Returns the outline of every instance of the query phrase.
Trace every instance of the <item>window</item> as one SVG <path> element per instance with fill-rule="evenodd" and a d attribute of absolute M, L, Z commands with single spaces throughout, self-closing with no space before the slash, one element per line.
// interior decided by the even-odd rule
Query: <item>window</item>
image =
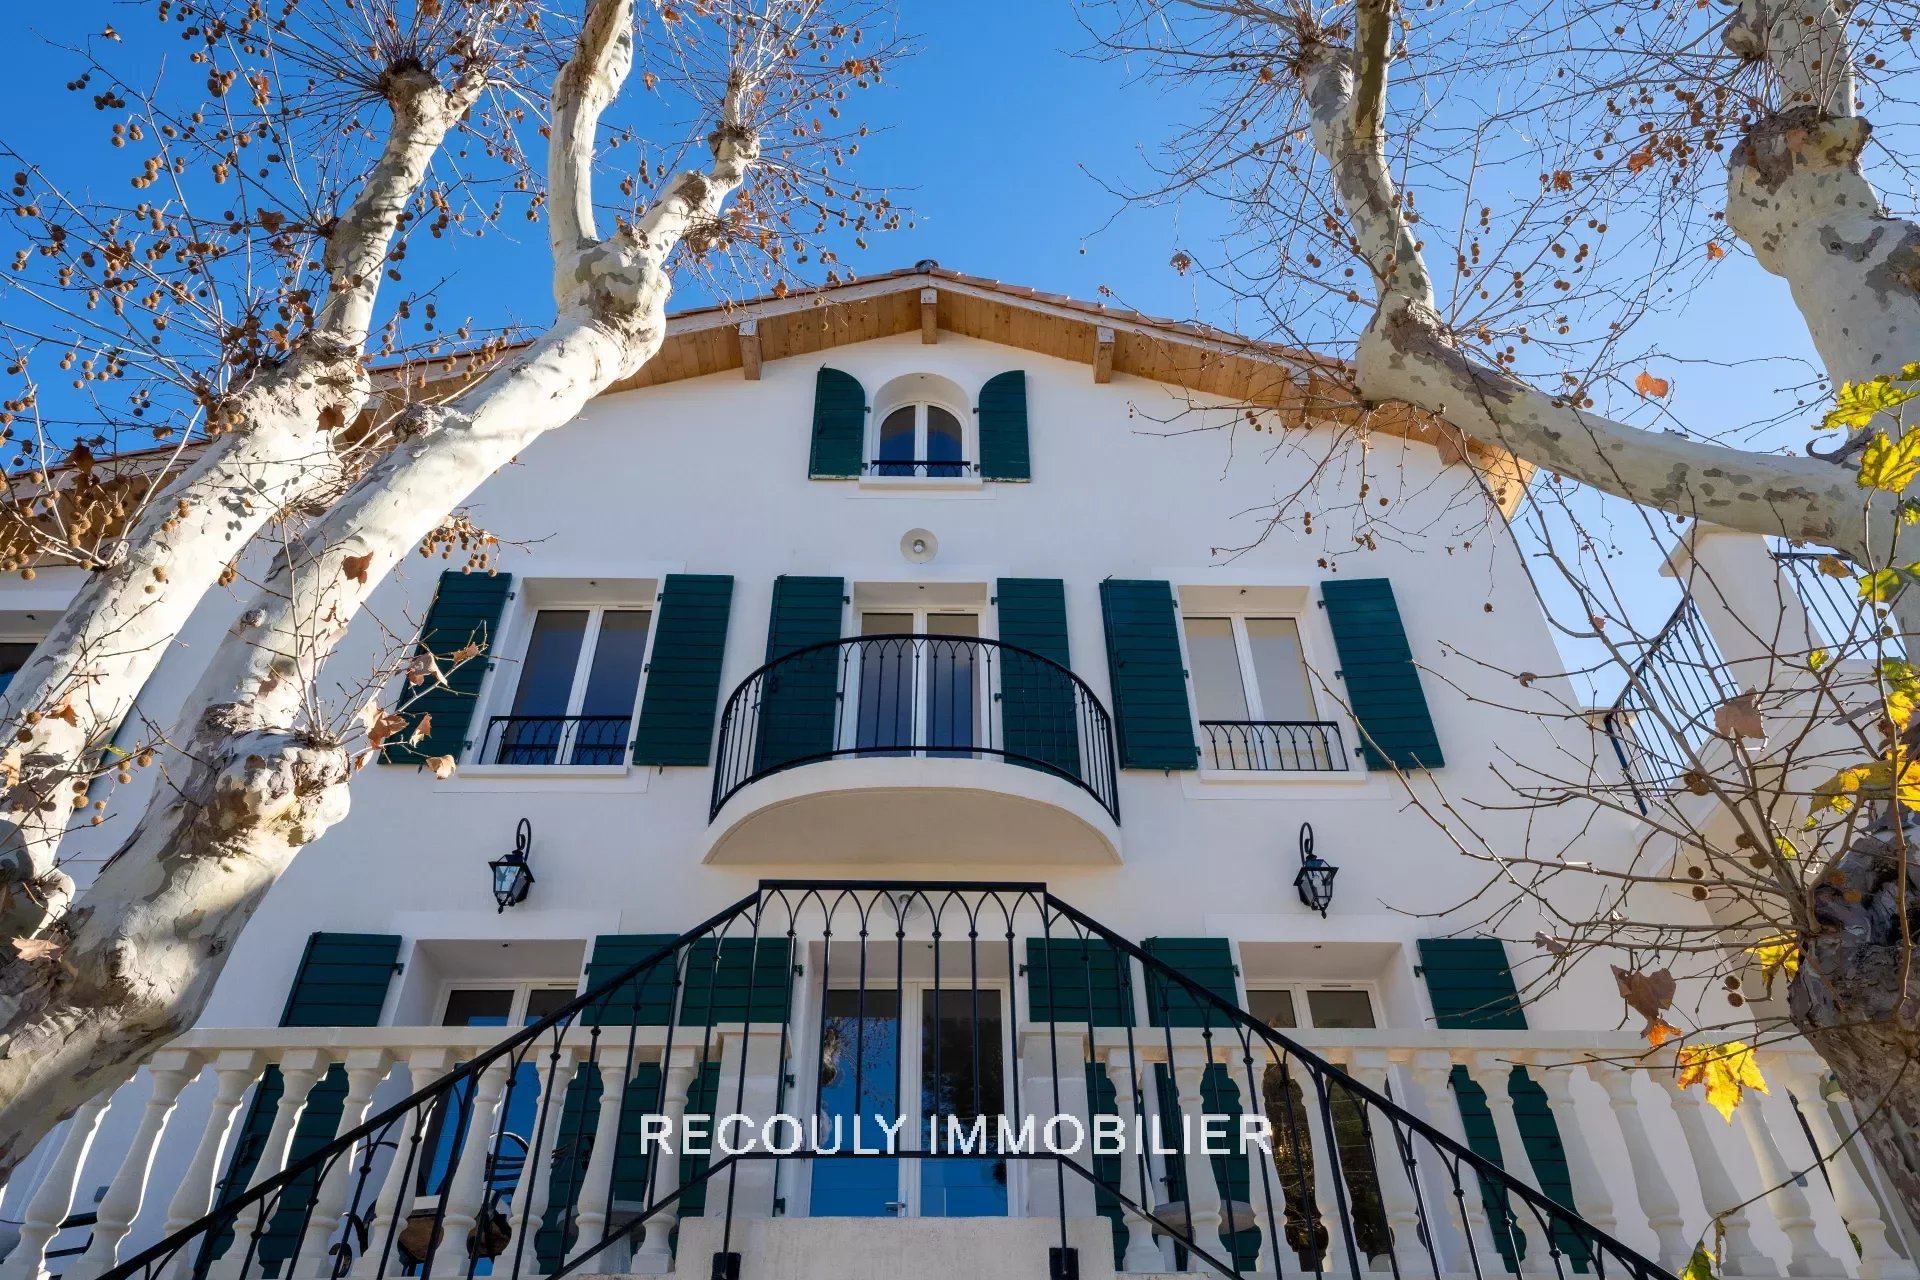
<path fill-rule="evenodd" d="M 1297 621 L 1287 616 L 1187 616 L 1183 622 L 1204 762 L 1214 769 L 1267 771 L 1342 770 L 1348 767 L 1336 724 L 1318 719 Z"/>
<path fill-rule="evenodd" d="M 22 668 L 37 646 L 34 642 L 0 641 L 0 693 L 4 693 L 17 673 Z"/>
<path fill-rule="evenodd" d="M 880 419 L 869 474 L 885 477 L 959 478 L 975 470 L 974 464 L 965 459 L 965 433 L 960 418 L 949 409 L 933 403 L 921 402 L 894 407 Z"/>
<path fill-rule="evenodd" d="M 1273 1158 L 1285 1201 L 1284 1235 L 1305 1271 L 1328 1270 L 1330 1241 L 1316 1208 L 1312 1184 L 1314 1126 L 1310 1121 L 1298 1071 L 1288 1072 L 1277 1062 L 1267 1065 L 1262 1082 L 1262 1104 L 1274 1134 Z M 1346 1090 L 1334 1088 L 1327 1091 L 1327 1114 L 1346 1183 L 1357 1245 L 1369 1259 L 1387 1256 L 1391 1242 L 1364 1108 Z M 1369 992 L 1361 987 L 1301 986 L 1248 989 L 1248 1012 L 1279 1031 L 1302 1027 L 1298 1014 L 1304 1009 L 1311 1027 L 1319 1029 L 1362 1029 L 1376 1026 Z"/>
<path fill-rule="evenodd" d="M 481 763 L 508 765 L 616 766 L 624 763 L 647 646 L 652 610 L 597 606 L 540 609 L 534 614 L 507 714 L 491 718 L 483 745 Z"/>
<path fill-rule="evenodd" d="M 858 647 L 858 699 L 852 747 L 864 754 L 908 754 L 917 749 L 930 754 L 968 754 L 979 739 L 983 685 L 979 664 L 980 615 L 976 612 L 904 610 L 869 610 L 861 613 L 861 642 Z"/>
<path fill-rule="evenodd" d="M 501 1027 L 534 1025 L 575 998 L 575 987 L 533 982 L 451 986 L 445 993 L 440 1025 L 450 1027 Z M 534 1054 L 519 1064 L 505 1092 L 503 1121 L 496 1151 L 488 1155 L 487 1183 L 491 1207 L 506 1210 L 517 1182 L 538 1117 L 544 1059 Z M 437 1106 L 429 1120 L 424 1146 L 431 1155 L 422 1162 L 416 1185 L 418 1195 L 443 1195 L 457 1153 L 456 1138 L 460 1125 L 448 1126 L 448 1115 L 459 1116 L 474 1081 L 470 1079 L 456 1086 L 450 1097 L 453 1107 Z"/>

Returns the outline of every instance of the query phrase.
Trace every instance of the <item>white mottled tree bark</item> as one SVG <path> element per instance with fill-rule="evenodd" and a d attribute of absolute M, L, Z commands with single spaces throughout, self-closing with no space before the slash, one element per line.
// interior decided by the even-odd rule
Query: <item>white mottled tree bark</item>
<path fill-rule="evenodd" d="M 133 517 L 111 562 L 98 565 L 0 700 L 0 733 L 18 770 L 0 826 L 0 938 L 32 935 L 57 916 L 71 894 L 72 882 L 56 866 L 57 847 L 101 753 L 195 607 L 266 521 L 341 477 L 333 440 L 364 409 L 371 389 L 363 357 L 386 259 L 409 202 L 420 189 L 436 150 L 485 85 L 479 71 L 468 71 L 450 88 L 416 66 L 390 73 L 382 88 L 393 118 L 382 153 L 328 235 L 324 255 L 329 287 L 310 329 L 281 364 L 256 376 L 232 395 L 184 471 Z"/>
<path fill-rule="evenodd" d="M 556 321 L 546 333 L 448 406 L 417 409 L 401 439 L 284 555 L 221 645 L 187 705 L 201 709 L 183 745 L 190 769 L 176 786 L 160 790 L 133 834 L 48 936 L 64 948 L 59 962 L 0 968 L 0 1176 L 94 1091 L 114 1064 L 126 1064 L 194 1023 L 241 928 L 295 854 L 345 815 L 353 763 L 350 747 L 300 723 L 319 668 L 380 579 L 478 485 L 544 433 L 568 423 L 602 388 L 639 370 L 660 348 L 670 283 L 665 259 L 690 234 L 705 236 L 759 152 L 748 118 L 754 86 L 751 70 L 735 67 L 705 172 L 682 172 L 640 220 L 603 237 L 595 229 L 589 175 L 599 117 L 625 79 L 633 54 L 632 0 L 592 0 L 574 54 L 554 84 L 549 158 Z"/>
<path fill-rule="evenodd" d="M 1354 45 L 1312 47 L 1301 62 L 1316 148 L 1329 167 L 1350 228 L 1375 277 L 1380 305 L 1355 350 L 1357 385 L 1370 401 L 1402 401 L 1440 415 L 1471 437 L 1630 501 L 1749 532 L 1810 540 L 1862 561 L 1905 563 L 1888 511 L 1869 511 L 1852 465 L 1839 465 L 1858 439 L 1828 458 L 1796 458 L 1721 447 L 1609 421 L 1475 359 L 1441 324 L 1416 240 L 1397 200 L 1385 158 L 1382 122 L 1393 0 L 1358 0 Z M 1833 383 L 1865 381 L 1920 359 L 1920 225 L 1887 214 L 1859 167 L 1870 125 L 1857 114 L 1844 15 L 1832 0 L 1741 0 L 1722 31 L 1728 49 L 1761 65 L 1774 99 L 1729 157 L 1726 221 L 1768 271 L 1785 279 Z M 1920 1207 L 1920 1002 L 1910 993 L 1920 865 L 1908 872 L 1910 845 L 1882 830 L 1857 838 L 1810 893 L 1799 930 L 1805 959 L 1788 992 L 1792 1019 L 1860 1105 L 1863 1132 L 1886 1175 L 1911 1211 Z M 1899 614 L 1912 652 L 1920 612 L 1907 592 Z"/>

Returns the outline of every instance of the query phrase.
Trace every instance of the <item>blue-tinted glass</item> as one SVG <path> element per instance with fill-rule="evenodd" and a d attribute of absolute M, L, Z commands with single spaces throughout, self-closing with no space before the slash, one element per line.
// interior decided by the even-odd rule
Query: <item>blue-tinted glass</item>
<path fill-rule="evenodd" d="M 964 469 L 958 465 L 963 459 L 963 441 L 961 425 L 953 415 L 944 409 L 929 405 L 927 409 L 927 475 L 939 477 L 959 477 Z"/>
<path fill-rule="evenodd" d="M 863 1146 L 870 1149 L 886 1145 L 875 1117 L 891 1125 L 897 1123 L 900 1038 L 900 1009 L 897 991 L 868 989 L 864 991 L 827 991 L 822 1011 L 821 1070 L 818 1111 L 822 1149 L 833 1149 L 833 1122 L 840 1121 L 840 1150 L 853 1151 L 853 1119 L 861 1117 Z M 894 1156 L 817 1156 L 812 1173 L 811 1216 L 893 1216 L 900 1207 L 899 1162 Z"/>
<path fill-rule="evenodd" d="M 992 1150 L 1005 1103 L 1004 1038 L 999 992 L 987 988 L 922 992 L 922 1064 L 920 1132 L 926 1134 L 929 1116 L 935 1119 L 934 1151 L 972 1147 L 975 1119 L 983 1121 L 988 1150 Z M 921 1161 L 921 1215 L 929 1217 L 1005 1216 L 1008 1210 L 1005 1159 L 990 1157 Z"/>
<path fill-rule="evenodd" d="M 912 462 L 915 458 L 915 406 L 906 406 L 890 412 L 880 426 L 878 457 L 883 463 L 897 463 L 901 465 L 883 465 L 878 468 L 879 475 L 912 475 L 913 469 Z"/>
<path fill-rule="evenodd" d="M 583 765 L 622 764 L 644 658 L 651 615 L 648 610 L 609 610 L 603 611 L 580 713 L 582 718 L 575 729 L 570 763 Z"/>

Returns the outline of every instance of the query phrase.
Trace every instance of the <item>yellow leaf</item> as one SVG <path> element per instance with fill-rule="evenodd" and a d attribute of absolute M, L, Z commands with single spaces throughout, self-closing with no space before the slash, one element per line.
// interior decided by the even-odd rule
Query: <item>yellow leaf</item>
<path fill-rule="evenodd" d="M 1772 839 L 1777 853 L 1783 858 L 1790 860 L 1798 857 L 1800 852 L 1794 844 L 1784 836 L 1776 834 Z"/>
<path fill-rule="evenodd" d="M 1894 442 L 1883 432 L 1879 432 L 1863 451 L 1858 481 L 1860 487 L 1900 493 L 1920 475 L 1920 437 L 1910 431 Z M 1910 399 L 1920 391 L 1901 392 L 1901 399 Z"/>
<path fill-rule="evenodd" d="M 1844 428 L 1858 429 L 1867 426 L 1877 414 L 1890 412 L 1917 395 L 1920 391 L 1894 386 L 1891 380 L 1883 376 L 1864 383 L 1843 383 L 1836 397 L 1835 406 L 1823 419 L 1823 428 L 1829 430 Z M 1866 485 L 1874 483 L 1864 479 L 1860 483 Z"/>
<path fill-rule="evenodd" d="M 1704 1243 L 1697 1245 L 1686 1266 L 1680 1274 L 1679 1280 L 1715 1280 L 1713 1271 L 1714 1253 L 1705 1248 Z"/>
<path fill-rule="evenodd" d="M 1798 941 L 1787 935 L 1778 935 L 1764 940 L 1746 950 L 1758 961 L 1766 987 L 1767 994 L 1771 995 L 1775 975 L 1783 971 L 1790 977 L 1797 974 L 1801 961 L 1801 953 Z"/>
<path fill-rule="evenodd" d="M 1807 662 L 1810 670 L 1817 672 L 1827 665 L 1831 658 L 1829 652 L 1823 648 L 1816 648 L 1810 652 Z"/>
<path fill-rule="evenodd" d="M 1731 1041 L 1720 1045 L 1685 1046 L 1678 1051 L 1677 1060 L 1680 1068 L 1679 1085 L 1684 1089 L 1696 1084 L 1703 1084 L 1707 1101 L 1731 1124 L 1733 1113 L 1747 1089 L 1754 1089 L 1764 1094 L 1769 1092 L 1750 1045 L 1740 1041 Z"/>
<path fill-rule="evenodd" d="M 1820 556 L 1816 563 L 1816 568 L 1821 574 L 1838 579 L 1850 579 L 1853 575 L 1851 568 L 1838 556 L 1828 554 Z"/>
<path fill-rule="evenodd" d="M 1904 579 L 1900 571 L 1893 569 L 1883 569 L 1860 578 L 1858 588 L 1859 597 L 1864 601 L 1879 603 L 1890 600 L 1903 584 Z"/>

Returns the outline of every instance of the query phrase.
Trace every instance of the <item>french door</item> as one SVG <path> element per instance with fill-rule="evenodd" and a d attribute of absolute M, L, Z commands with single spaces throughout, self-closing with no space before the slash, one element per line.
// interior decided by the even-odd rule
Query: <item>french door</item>
<path fill-rule="evenodd" d="M 824 1156 L 812 1161 L 811 1216 L 1006 1216 L 1008 1205 L 1006 1162 L 991 1154 L 1007 1104 L 1005 996 L 999 987 L 936 988 L 930 983 L 910 983 L 900 988 L 829 989 L 822 1005 L 817 1114 L 822 1149 L 833 1149 L 836 1120 L 841 1151 L 854 1151 L 854 1118 L 860 1117 L 861 1146 L 885 1150 L 886 1138 L 877 1121 L 902 1124 L 893 1148 L 904 1155 Z M 954 1146 L 952 1129 L 958 1126 L 961 1145 L 968 1144 L 977 1120 L 983 1120 L 987 1146 Z M 914 1158 L 913 1152 L 936 1152 L 940 1158 Z"/>
<path fill-rule="evenodd" d="M 852 741 L 842 744 L 863 754 L 969 754 L 981 740 L 987 692 L 979 646 L 980 616 L 975 612 L 867 611 L 860 616 L 863 641 L 857 647 L 848 687 L 857 690 L 855 714 L 849 718 Z"/>

